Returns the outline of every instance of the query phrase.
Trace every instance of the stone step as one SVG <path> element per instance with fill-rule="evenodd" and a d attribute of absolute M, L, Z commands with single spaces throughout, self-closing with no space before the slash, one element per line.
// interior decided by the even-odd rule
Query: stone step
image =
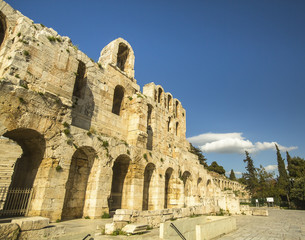
<path fill-rule="evenodd" d="M 134 234 L 143 233 L 147 231 L 147 229 L 148 225 L 144 224 L 128 224 L 121 230 L 123 231 L 130 234 Z"/>

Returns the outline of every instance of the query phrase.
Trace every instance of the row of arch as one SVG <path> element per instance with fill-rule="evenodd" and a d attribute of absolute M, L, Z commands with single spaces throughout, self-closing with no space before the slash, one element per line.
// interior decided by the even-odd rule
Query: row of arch
<path fill-rule="evenodd" d="M 174 99 L 172 98 L 171 94 L 167 93 L 167 95 L 163 90 L 161 86 L 159 86 L 156 90 L 155 88 L 154 98 L 155 102 L 156 102 L 162 105 L 164 104 L 164 109 L 165 107 L 168 111 L 172 111 L 174 115 L 174 117 L 178 117 L 180 114 L 180 105 L 178 100 L 176 98 L 175 102 Z M 184 113 L 181 114 L 184 116 Z M 173 100 L 174 101 L 174 105 L 173 102 Z"/>
<path fill-rule="evenodd" d="M 146 164 L 144 169 L 137 171 L 144 171 L 140 174 L 142 181 L 142 210 L 154 210 L 162 208 L 168 208 L 188 206 L 194 204 L 193 195 L 203 198 L 209 191 L 211 184 L 209 179 L 205 184 L 203 179 L 199 177 L 196 181 L 196 185 L 197 189 L 194 189 L 193 177 L 189 171 L 184 171 L 183 174 L 174 171 L 172 167 L 169 167 L 162 173 L 157 169 L 155 164 L 151 162 Z M 73 153 L 66 182 L 62 212 L 62 219 L 71 219 L 86 216 L 90 208 L 90 203 L 96 199 L 97 180 L 100 173 L 97 171 L 99 163 L 96 150 L 89 146 L 81 146 Z M 9 138 L 20 145 L 23 151 L 22 155 L 16 162 L 11 184 L 11 187 L 33 187 L 43 159 L 46 147 L 46 143 L 43 136 L 34 130 L 30 129 L 17 129 L 6 133 L 2 136 Z M 114 161 L 112 167 L 112 178 L 110 192 L 107 200 L 109 210 L 113 211 L 120 208 L 131 209 L 130 202 L 133 198 L 132 194 L 136 194 L 131 190 L 134 188 L 135 168 L 134 164 L 129 156 L 125 154 L 121 154 Z M 108 181 L 103 184 L 109 184 Z"/>
<path fill-rule="evenodd" d="M 232 191 L 238 190 L 242 190 L 242 186 L 237 182 L 231 181 L 228 180 L 215 178 L 216 179 L 213 179 L 214 182 L 216 186 L 217 186 L 222 190 L 234 190 Z"/>

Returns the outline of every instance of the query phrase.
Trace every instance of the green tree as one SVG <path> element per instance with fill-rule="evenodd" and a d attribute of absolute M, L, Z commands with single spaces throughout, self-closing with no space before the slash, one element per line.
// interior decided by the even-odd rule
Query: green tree
<path fill-rule="evenodd" d="M 301 209 L 305 209 L 305 176 L 297 178 L 294 181 L 293 186 L 291 190 L 291 197 L 293 202 L 296 206 L 297 208 Z"/>
<path fill-rule="evenodd" d="M 246 157 L 243 161 L 247 164 L 245 168 L 246 168 L 247 172 L 243 174 L 243 178 L 244 177 L 246 181 L 247 189 L 251 192 L 252 196 L 255 196 L 257 186 L 258 186 L 257 172 L 255 167 L 253 161 L 249 155 L 250 154 L 246 151 L 245 150 Z"/>
<path fill-rule="evenodd" d="M 289 171 L 290 185 L 290 198 L 293 203 L 293 207 L 295 207 L 299 209 L 305 209 L 305 161 L 304 159 L 299 157 L 293 157 L 292 159 L 287 151 L 288 173 Z"/>
<path fill-rule="evenodd" d="M 258 179 L 258 185 L 256 189 L 256 197 L 258 198 L 262 198 L 271 197 L 278 198 L 277 190 L 276 185 L 276 181 L 274 178 L 274 173 L 270 173 L 266 171 L 264 167 L 261 165 L 260 164 L 260 168 L 257 169 Z"/>
<path fill-rule="evenodd" d="M 206 164 L 207 159 L 205 157 L 202 153 L 202 151 L 198 148 L 194 146 L 190 143 L 190 152 L 196 155 L 197 155 L 198 159 L 200 164 L 204 166 L 206 169 L 208 166 L 207 162 Z"/>
<path fill-rule="evenodd" d="M 229 179 L 235 181 L 236 181 L 236 177 L 234 172 L 232 168 L 230 174 Z"/>
<path fill-rule="evenodd" d="M 225 168 L 224 170 L 223 166 L 218 165 L 216 161 L 213 161 L 210 166 L 209 165 L 207 169 L 210 171 L 212 171 L 220 174 L 223 175 L 225 174 Z"/>
<path fill-rule="evenodd" d="M 242 174 L 242 177 L 237 180 L 238 182 L 242 184 L 247 185 L 247 182 L 244 176 L 244 174 Z"/>
<path fill-rule="evenodd" d="M 282 157 L 279 149 L 277 145 L 275 144 L 277 155 L 278 170 L 279 174 L 278 181 L 278 191 L 283 200 L 284 197 L 287 197 L 286 198 L 290 207 L 289 191 L 289 187 L 290 185 L 284 161 Z"/>
<path fill-rule="evenodd" d="M 288 167 L 289 177 L 293 179 L 299 178 L 305 176 L 305 160 L 299 157 L 295 157 L 291 158 L 287 151 L 287 162 L 289 157 Z"/>

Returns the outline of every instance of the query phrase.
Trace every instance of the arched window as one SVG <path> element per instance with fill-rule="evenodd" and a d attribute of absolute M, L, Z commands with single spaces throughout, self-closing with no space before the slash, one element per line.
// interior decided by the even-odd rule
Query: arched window
<path fill-rule="evenodd" d="M 158 103 L 162 102 L 161 101 L 162 95 L 163 92 L 161 88 L 159 88 L 158 91 Z"/>
<path fill-rule="evenodd" d="M 174 182 L 173 174 L 173 170 L 172 168 L 168 168 L 165 173 L 165 183 L 164 200 L 164 209 L 173 207 L 171 205 L 171 199 L 174 199 L 175 197 L 175 192 L 173 188 Z"/>
<path fill-rule="evenodd" d="M 147 148 L 148 150 L 152 150 L 153 146 L 153 135 L 152 122 L 151 118 L 152 112 L 152 105 L 148 104 L 147 107 L 148 105 L 147 121 L 147 133 L 148 137 L 147 138 Z"/>
<path fill-rule="evenodd" d="M 121 105 L 123 100 L 124 94 L 124 88 L 121 86 L 119 85 L 115 87 L 113 101 L 112 113 L 117 114 L 115 115 L 120 115 Z"/>
<path fill-rule="evenodd" d="M 178 114 L 178 109 L 179 103 L 177 100 L 175 103 L 175 115 L 177 118 Z"/>
<path fill-rule="evenodd" d="M 176 122 L 176 136 L 180 135 L 179 134 L 179 124 L 180 123 Z"/>
<path fill-rule="evenodd" d="M 155 166 L 153 163 L 149 163 L 146 167 L 144 173 L 143 195 L 142 210 L 151 210 L 153 207 L 153 198 L 154 190 L 155 190 L 153 185 L 158 185 L 158 183 L 155 178 L 154 180 Z"/>
<path fill-rule="evenodd" d="M 169 117 L 168 120 L 168 124 L 167 129 L 169 133 L 171 129 L 171 117 Z"/>
<path fill-rule="evenodd" d="M 108 206 L 110 211 L 114 211 L 117 209 L 126 208 L 128 200 L 130 197 L 130 186 L 131 178 L 130 173 L 131 175 L 130 168 L 130 158 L 126 155 L 120 155 L 115 161 L 112 168 L 113 172 L 112 181 L 111 194 L 109 199 L 108 200 Z"/>
<path fill-rule="evenodd" d="M 127 46 L 125 44 L 121 43 L 120 42 L 117 56 L 117 66 L 120 70 L 124 71 L 127 58 L 128 58 L 129 50 Z"/>
<path fill-rule="evenodd" d="M 86 76 L 85 78 L 86 72 L 86 65 L 81 61 L 79 61 L 78 68 L 76 74 L 75 82 L 73 92 L 73 96 L 77 97 L 78 98 L 84 98 L 85 93 L 86 81 Z"/>
<path fill-rule="evenodd" d="M 6 30 L 6 24 L 4 14 L 3 16 L 2 12 L 0 12 L 0 47 L 4 39 Z"/>
<path fill-rule="evenodd" d="M 169 94 L 167 99 L 168 103 L 167 106 L 168 110 L 170 110 L 171 100 L 172 99 L 170 95 Z"/>

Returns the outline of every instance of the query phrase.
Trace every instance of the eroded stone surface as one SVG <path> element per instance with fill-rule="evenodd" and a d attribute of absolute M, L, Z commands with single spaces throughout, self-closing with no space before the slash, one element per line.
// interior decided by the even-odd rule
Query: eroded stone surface
<path fill-rule="evenodd" d="M 44 217 L 23 217 L 25 218 L 21 218 L 13 219 L 11 222 L 19 225 L 21 231 L 36 230 L 41 229 L 48 226 L 49 224 L 49 219 Z"/>
<path fill-rule="evenodd" d="M 18 236 L 20 230 L 19 227 L 16 223 L 3 223 L 5 224 L 0 224 L 0 239 L 3 240 L 16 240 Z"/>

